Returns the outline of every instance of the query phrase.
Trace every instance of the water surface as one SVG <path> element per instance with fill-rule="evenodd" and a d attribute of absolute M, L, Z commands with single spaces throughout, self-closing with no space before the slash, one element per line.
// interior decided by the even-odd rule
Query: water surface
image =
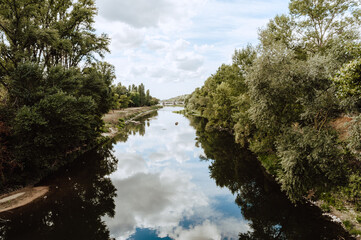
<path fill-rule="evenodd" d="M 290 203 L 270 176 L 265 173 L 253 154 L 234 143 L 233 137 L 225 133 L 204 131 L 205 119 L 189 118 L 173 113 L 176 108 L 163 108 L 148 118 L 143 119 L 141 124 L 131 126 L 113 142 L 87 153 L 68 167 L 61 170 L 41 183 L 50 185 L 50 194 L 25 207 L 0 215 L 0 239 L 133 239 L 137 240 L 152 239 L 352 239 L 339 225 L 327 220 L 317 208 L 307 205 L 295 207 Z"/>

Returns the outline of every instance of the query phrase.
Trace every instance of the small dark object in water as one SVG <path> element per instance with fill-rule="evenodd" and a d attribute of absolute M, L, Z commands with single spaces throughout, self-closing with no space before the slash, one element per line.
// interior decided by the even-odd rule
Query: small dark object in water
<path fill-rule="evenodd" d="M 176 122 L 175 125 L 178 125 L 178 122 Z"/>

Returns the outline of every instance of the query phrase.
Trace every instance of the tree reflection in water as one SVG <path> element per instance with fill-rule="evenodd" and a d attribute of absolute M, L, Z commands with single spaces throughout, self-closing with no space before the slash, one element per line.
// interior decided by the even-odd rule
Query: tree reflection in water
<path fill-rule="evenodd" d="M 109 178 L 107 176 L 116 170 L 117 162 L 112 152 L 112 147 L 115 140 L 99 148 L 88 152 L 75 161 L 71 165 L 59 171 L 49 178 L 42 181 L 39 185 L 50 185 L 50 191 L 45 198 L 40 199 L 24 207 L 0 214 L 0 219 L 5 219 L 10 221 L 5 223 L 0 222 L 0 240 L 36 239 L 38 240 L 47 239 L 68 239 L 99 239 L 103 240 L 110 239 L 110 232 L 101 217 L 107 215 L 114 218 L 116 189 Z M 126 141 L 129 134 L 139 133 L 144 135 L 146 122 L 142 121 L 141 124 L 130 125 L 126 127 L 122 133 L 117 137 L 117 141 Z M 151 117 L 156 115 L 154 113 L 146 117 Z"/>
<path fill-rule="evenodd" d="M 216 131 L 210 132 L 205 131 L 205 120 L 198 118 L 190 118 L 191 124 L 197 131 L 197 144 L 202 146 L 206 156 L 202 158 L 211 159 L 210 174 L 218 186 L 229 188 L 236 197 L 236 202 L 240 208 L 245 219 L 249 220 L 252 231 L 245 233 L 240 233 L 239 238 L 243 240 L 257 239 L 262 240 L 277 239 L 353 239 L 340 225 L 333 222 L 323 216 L 321 211 L 317 208 L 306 204 L 295 207 L 291 203 L 281 191 L 277 183 L 264 170 L 260 165 L 256 158 L 251 152 L 235 143 L 233 137 L 229 134 Z"/>

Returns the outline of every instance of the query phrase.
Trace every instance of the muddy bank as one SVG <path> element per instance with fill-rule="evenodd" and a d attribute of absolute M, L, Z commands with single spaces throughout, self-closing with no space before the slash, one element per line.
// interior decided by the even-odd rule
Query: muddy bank
<path fill-rule="evenodd" d="M 45 186 L 41 186 L 37 187 L 28 187 L 0 196 L 0 213 L 12 210 L 26 205 L 45 195 L 49 190 L 49 187 Z"/>

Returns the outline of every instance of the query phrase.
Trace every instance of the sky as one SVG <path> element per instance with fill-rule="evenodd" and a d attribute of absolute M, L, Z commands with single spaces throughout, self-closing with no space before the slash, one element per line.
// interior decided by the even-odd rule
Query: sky
<path fill-rule="evenodd" d="M 138 85 L 142 82 L 150 91 L 151 95 L 160 99 L 166 99 L 180 95 L 192 93 L 196 87 L 201 87 L 206 79 L 217 71 L 218 67 L 224 64 L 230 64 L 235 49 L 241 49 L 249 44 L 256 45 L 258 41 L 258 32 L 260 28 L 264 28 L 270 19 L 279 14 L 288 13 L 288 0 L 148 0 L 97 0 L 98 14 L 95 20 L 95 27 L 98 33 L 106 33 L 111 39 L 110 49 L 111 53 L 106 55 L 104 60 L 114 65 L 116 70 L 116 79 L 113 84 L 120 84 L 127 86 L 133 84 Z"/>

